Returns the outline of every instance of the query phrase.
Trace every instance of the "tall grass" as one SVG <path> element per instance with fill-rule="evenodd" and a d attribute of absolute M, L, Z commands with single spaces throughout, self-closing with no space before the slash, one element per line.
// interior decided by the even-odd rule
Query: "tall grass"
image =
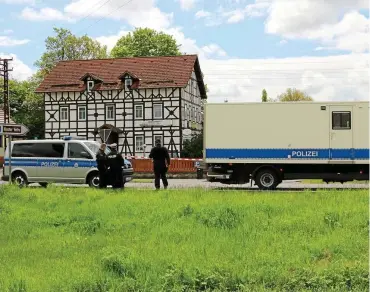
<path fill-rule="evenodd" d="M 59 187 L 18 189 L 6 186 L 0 188 L 0 291 L 219 291 L 302 291 L 309 290 L 368 291 L 368 237 L 369 231 L 368 190 L 289 193 L 260 193 L 236 191 L 187 190 L 145 191 L 126 189 L 121 192 Z"/>

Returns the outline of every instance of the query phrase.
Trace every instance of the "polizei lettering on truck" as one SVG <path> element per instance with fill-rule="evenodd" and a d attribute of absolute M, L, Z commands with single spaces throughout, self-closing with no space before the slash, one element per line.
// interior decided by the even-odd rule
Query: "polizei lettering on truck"
<path fill-rule="evenodd" d="M 292 151 L 291 157 L 318 157 L 319 155 L 318 151 Z"/>

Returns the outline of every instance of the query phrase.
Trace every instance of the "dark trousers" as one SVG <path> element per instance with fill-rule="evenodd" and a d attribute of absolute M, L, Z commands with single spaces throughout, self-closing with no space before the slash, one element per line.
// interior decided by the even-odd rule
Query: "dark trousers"
<path fill-rule="evenodd" d="M 112 187 L 113 189 L 122 188 L 124 187 L 123 177 L 123 173 L 122 170 L 118 170 L 112 170 L 111 179 L 112 177 Z"/>
<path fill-rule="evenodd" d="M 108 182 L 107 172 L 105 171 L 99 171 L 99 188 L 107 188 Z"/>
<path fill-rule="evenodd" d="M 168 186 L 168 183 L 166 175 L 167 171 L 167 167 L 161 166 L 154 166 L 155 184 L 155 188 L 158 189 L 160 188 L 160 180 L 162 179 L 163 184 L 165 188 Z"/>

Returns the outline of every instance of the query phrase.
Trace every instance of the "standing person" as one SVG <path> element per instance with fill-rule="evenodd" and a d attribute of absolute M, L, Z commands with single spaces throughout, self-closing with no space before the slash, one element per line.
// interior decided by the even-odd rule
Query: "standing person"
<path fill-rule="evenodd" d="M 113 144 L 109 146 L 112 150 L 110 154 L 109 152 L 108 159 L 108 164 L 110 168 L 110 177 L 112 181 L 112 185 L 113 189 L 122 188 L 123 188 L 124 185 L 123 180 L 123 171 L 122 167 L 124 164 L 124 160 L 121 154 L 117 152 L 117 144 Z"/>
<path fill-rule="evenodd" d="M 107 156 L 105 152 L 106 148 L 106 144 L 104 142 L 100 147 L 97 154 L 96 153 L 97 166 L 99 173 L 99 188 L 106 188 L 108 184 L 108 169 Z"/>
<path fill-rule="evenodd" d="M 164 189 L 167 189 L 168 185 L 166 174 L 170 165 L 170 157 L 167 148 L 161 145 L 161 141 L 156 139 L 155 143 L 155 147 L 152 148 L 149 157 L 153 159 L 153 168 L 155 176 L 155 187 L 158 191 L 160 188 L 160 180 L 161 178 L 164 186 Z"/>

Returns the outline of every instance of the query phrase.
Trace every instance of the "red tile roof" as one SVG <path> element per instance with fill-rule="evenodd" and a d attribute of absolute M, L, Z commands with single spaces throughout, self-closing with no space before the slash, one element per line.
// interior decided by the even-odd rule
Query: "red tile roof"
<path fill-rule="evenodd" d="M 123 73 L 128 72 L 140 79 L 137 88 L 153 88 L 176 87 L 185 87 L 190 79 L 192 71 L 195 70 L 199 84 L 201 96 L 206 99 L 206 92 L 197 55 L 183 55 L 181 56 L 149 57 L 139 57 L 106 59 L 61 61 L 57 64 L 36 90 L 38 92 L 84 91 L 85 87 L 84 82 L 80 80 L 86 74 L 104 81 L 96 86 L 95 90 L 99 90 L 118 89 L 125 85 L 119 78 Z M 134 82 L 133 88 L 136 86 Z"/>

